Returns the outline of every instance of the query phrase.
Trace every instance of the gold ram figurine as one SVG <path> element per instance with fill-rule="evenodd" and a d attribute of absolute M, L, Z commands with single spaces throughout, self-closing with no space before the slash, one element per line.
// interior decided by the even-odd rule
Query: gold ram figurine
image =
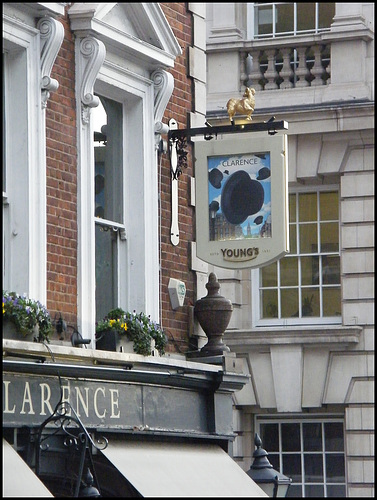
<path fill-rule="evenodd" d="M 255 99 L 254 97 L 255 93 L 255 89 L 247 87 L 243 95 L 243 98 L 239 99 L 231 98 L 227 103 L 227 110 L 230 120 L 233 124 L 233 118 L 236 113 L 247 115 L 247 119 L 251 121 L 252 120 L 251 115 L 254 111 L 255 103 Z"/>

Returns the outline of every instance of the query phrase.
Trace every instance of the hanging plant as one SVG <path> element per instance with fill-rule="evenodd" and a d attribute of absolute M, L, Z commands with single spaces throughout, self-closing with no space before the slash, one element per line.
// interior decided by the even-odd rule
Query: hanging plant
<path fill-rule="evenodd" d="M 160 355 L 164 355 L 167 342 L 166 336 L 161 326 L 144 313 L 127 312 L 120 308 L 112 309 L 101 321 L 96 324 L 96 337 L 99 338 L 100 334 L 106 335 L 106 332 L 116 332 L 121 336 L 126 336 L 133 344 L 134 352 L 138 354 L 147 355 L 151 355 L 152 351 L 151 340 L 154 340 L 155 347 L 158 351 Z"/>
<path fill-rule="evenodd" d="M 53 332 L 53 328 L 49 312 L 39 301 L 28 298 L 26 294 L 20 295 L 15 292 L 8 292 L 3 290 L 3 326 L 6 321 L 13 323 L 21 336 L 25 337 L 37 330 L 37 340 L 40 342 L 45 341 L 49 342 L 49 338 Z"/>

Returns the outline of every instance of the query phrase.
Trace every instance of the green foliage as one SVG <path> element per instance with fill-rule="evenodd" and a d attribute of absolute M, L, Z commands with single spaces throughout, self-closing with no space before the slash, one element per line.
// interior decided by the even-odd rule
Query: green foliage
<path fill-rule="evenodd" d="M 46 341 L 49 342 L 49 336 L 53 333 L 53 328 L 49 312 L 47 310 L 40 302 L 29 298 L 24 293 L 22 296 L 14 292 L 8 292 L 3 290 L 3 321 L 8 320 L 14 323 L 24 337 L 25 336 L 33 332 L 34 328 L 38 325 L 38 342 Z"/>
<path fill-rule="evenodd" d="M 165 352 L 165 347 L 167 343 L 167 339 L 165 333 L 158 323 L 151 320 L 150 317 L 143 313 L 127 312 L 120 308 L 117 308 L 110 311 L 103 320 L 99 321 L 96 326 L 96 334 L 114 329 L 121 335 L 127 335 L 128 339 L 133 342 L 133 346 L 135 353 L 145 355 L 151 355 L 151 339 L 154 339 L 156 348 L 162 356 Z"/>

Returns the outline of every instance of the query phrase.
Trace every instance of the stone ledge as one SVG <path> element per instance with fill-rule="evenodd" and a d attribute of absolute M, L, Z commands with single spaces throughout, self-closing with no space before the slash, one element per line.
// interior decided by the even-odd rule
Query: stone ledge
<path fill-rule="evenodd" d="M 224 343 L 231 348 L 242 348 L 248 346 L 260 346 L 292 344 L 309 344 L 313 345 L 336 344 L 343 346 L 359 343 L 362 327 L 358 327 L 354 326 L 350 327 L 330 326 L 315 327 L 299 326 L 297 327 L 275 328 L 261 328 L 233 330 L 226 331 L 224 337 Z"/>

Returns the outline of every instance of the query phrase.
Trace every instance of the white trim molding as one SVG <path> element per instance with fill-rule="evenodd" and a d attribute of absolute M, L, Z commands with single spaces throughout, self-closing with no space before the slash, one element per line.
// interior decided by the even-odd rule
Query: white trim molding
<path fill-rule="evenodd" d="M 8 259 L 3 283 L 8 289 L 25 294 L 46 304 L 47 289 L 46 180 L 46 161 L 44 115 L 41 102 L 40 87 L 40 32 L 33 26 L 21 21 L 14 16 L 3 14 L 3 50 L 6 54 L 7 65 L 6 84 L 6 98 L 13 104 L 6 107 L 7 118 L 6 131 L 7 206 L 6 213 L 8 219 L 5 223 L 9 230 L 4 236 L 8 240 L 4 246 Z"/>
<path fill-rule="evenodd" d="M 94 348 L 95 300 L 95 254 L 94 199 L 94 154 L 92 138 L 92 126 L 90 120 L 90 109 L 99 105 L 99 99 L 94 96 L 93 87 L 96 78 L 105 58 L 106 51 L 103 43 L 93 37 L 85 37 L 84 39 L 76 38 L 76 92 L 78 148 L 78 277 L 78 328 L 83 338 L 88 338 L 92 340 L 91 347 Z"/>

